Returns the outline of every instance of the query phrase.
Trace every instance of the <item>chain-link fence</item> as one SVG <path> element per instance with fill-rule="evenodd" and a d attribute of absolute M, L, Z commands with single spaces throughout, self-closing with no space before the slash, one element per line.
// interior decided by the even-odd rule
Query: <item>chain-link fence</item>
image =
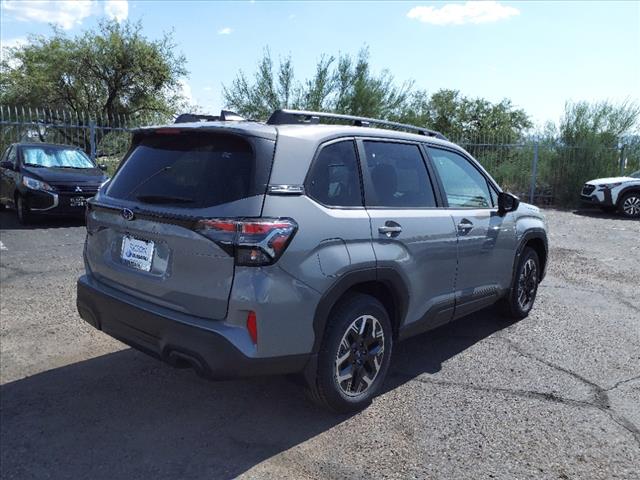
<path fill-rule="evenodd" d="M 532 138 L 517 142 L 508 139 L 484 138 L 475 140 L 463 139 L 454 140 L 469 152 L 490 172 L 503 188 L 516 194 L 526 201 L 540 205 L 571 206 L 576 203 L 583 183 L 590 179 L 623 175 L 640 170 L 640 141 L 636 138 L 622 140 L 615 146 L 593 143 L 586 145 L 568 145 L 555 140 L 543 140 Z M 27 141 L 61 143 L 78 146 L 100 163 L 106 164 L 112 172 L 129 147 L 131 130 L 138 127 L 172 122 L 171 118 L 157 114 L 109 117 L 91 116 L 83 113 L 32 108 L 9 107 L 0 105 L 0 147 L 2 152 L 10 143 Z"/>

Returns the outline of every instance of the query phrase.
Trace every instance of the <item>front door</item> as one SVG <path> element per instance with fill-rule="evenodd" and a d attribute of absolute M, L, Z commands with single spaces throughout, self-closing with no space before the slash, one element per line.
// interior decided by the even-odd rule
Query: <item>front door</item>
<path fill-rule="evenodd" d="M 400 333 L 407 336 L 452 320 L 454 305 L 454 290 L 457 258 L 456 233 L 450 213 L 445 209 L 438 208 L 431 178 L 419 146 L 413 143 L 371 140 L 359 141 L 361 162 L 365 186 L 365 204 L 370 217 L 374 250 L 378 269 L 388 268 L 396 269 L 403 278 L 408 289 L 409 299 L 405 321 Z"/>
<path fill-rule="evenodd" d="M 481 171 L 468 159 L 458 153 L 444 149 L 429 147 L 428 151 L 433 164 L 439 175 L 451 216 L 456 228 L 458 239 L 458 274 L 456 282 L 456 319 L 493 303 L 510 284 L 514 250 L 515 226 L 510 216 L 498 215 L 495 191 Z"/>

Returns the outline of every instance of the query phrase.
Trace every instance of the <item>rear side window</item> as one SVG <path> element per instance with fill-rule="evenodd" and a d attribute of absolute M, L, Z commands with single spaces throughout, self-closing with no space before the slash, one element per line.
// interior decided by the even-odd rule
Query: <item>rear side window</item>
<path fill-rule="evenodd" d="M 436 207 L 436 202 L 434 193 L 422 155 L 417 145 L 371 141 L 365 141 L 366 164 L 371 182 L 371 187 L 367 192 L 366 200 L 367 206 L 398 207 Z"/>
<path fill-rule="evenodd" d="M 311 168 L 305 186 L 306 192 L 312 198 L 322 204 L 329 206 L 362 206 L 361 187 L 355 145 L 352 140 L 348 140 L 330 144 L 322 148 Z"/>
<path fill-rule="evenodd" d="M 206 133 L 178 134 L 161 134 L 144 137 L 134 148 L 111 182 L 107 194 L 115 198 L 187 208 L 206 208 L 265 193 L 271 158 L 265 159 L 260 165 L 251 145 L 243 137 Z"/>
<path fill-rule="evenodd" d="M 429 154 L 433 157 L 433 162 L 441 178 L 447 199 L 450 207 L 477 208 L 488 208 L 494 205 L 486 178 L 463 156 L 449 151 L 432 148 L 428 148 Z"/>

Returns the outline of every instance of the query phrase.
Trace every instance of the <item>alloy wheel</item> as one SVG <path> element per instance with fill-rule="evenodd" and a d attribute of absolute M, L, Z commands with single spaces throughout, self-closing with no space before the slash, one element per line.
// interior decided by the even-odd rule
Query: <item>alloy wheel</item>
<path fill-rule="evenodd" d="M 341 392 L 350 397 L 356 397 L 365 393 L 373 383 L 381 369 L 384 352 L 384 345 L 385 341 L 383 328 L 378 319 L 370 315 L 362 315 L 355 319 L 347 329 L 342 338 L 335 360 L 335 378 Z"/>
<path fill-rule="evenodd" d="M 528 311 L 531 307 L 535 298 L 538 283 L 537 268 L 536 262 L 531 258 L 529 258 L 524 265 L 518 280 L 518 295 L 517 297 L 520 308 L 524 311 Z"/>
<path fill-rule="evenodd" d="M 633 195 L 628 197 L 624 200 L 623 209 L 624 213 L 628 216 L 634 217 L 640 215 L 640 196 Z"/>

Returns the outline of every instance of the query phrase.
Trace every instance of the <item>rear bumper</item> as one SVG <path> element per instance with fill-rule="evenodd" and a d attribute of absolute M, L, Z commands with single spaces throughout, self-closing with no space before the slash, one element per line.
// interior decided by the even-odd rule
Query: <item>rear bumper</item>
<path fill-rule="evenodd" d="M 312 355 L 306 354 L 264 358 L 246 356 L 237 345 L 244 341 L 246 334 L 237 327 L 228 326 L 222 322 L 198 319 L 159 307 L 144 304 L 139 300 L 105 286 L 85 274 L 77 281 L 77 306 L 80 316 L 92 326 L 137 349 L 178 367 L 192 367 L 202 376 L 215 379 L 226 379 L 239 377 L 293 373 L 302 371 Z M 210 324 L 206 328 L 203 323 Z"/>

